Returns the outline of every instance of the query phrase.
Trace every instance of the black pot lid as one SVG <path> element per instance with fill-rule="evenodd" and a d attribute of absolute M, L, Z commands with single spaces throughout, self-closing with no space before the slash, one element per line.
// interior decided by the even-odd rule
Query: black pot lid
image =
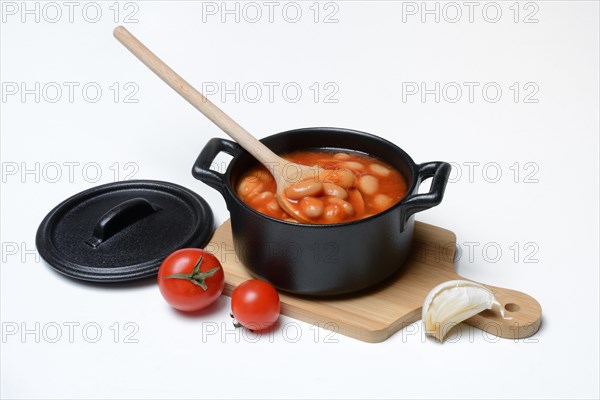
<path fill-rule="evenodd" d="M 181 186 L 166 182 L 141 180 L 133 180 L 102 185 L 76 194 L 55 207 L 45 218 L 39 226 L 36 237 L 36 246 L 43 259 L 60 273 L 82 280 L 102 282 L 113 282 L 133 280 L 156 275 L 164 258 L 177 249 L 193 247 L 200 248 L 206 245 L 214 229 L 214 218 L 209 205 L 197 194 Z"/>

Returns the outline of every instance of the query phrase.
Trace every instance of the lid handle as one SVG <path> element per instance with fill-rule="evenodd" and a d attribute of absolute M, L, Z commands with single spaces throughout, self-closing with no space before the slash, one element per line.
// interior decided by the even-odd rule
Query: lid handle
<path fill-rule="evenodd" d="M 159 207 L 154 207 L 149 201 L 143 198 L 135 198 L 123 202 L 114 207 L 103 215 L 97 222 L 94 228 L 92 236 L 84 242 L 90 246 L 96 248 L 114 235 L 119 232 L 138 221 L 158 211 Z"/>

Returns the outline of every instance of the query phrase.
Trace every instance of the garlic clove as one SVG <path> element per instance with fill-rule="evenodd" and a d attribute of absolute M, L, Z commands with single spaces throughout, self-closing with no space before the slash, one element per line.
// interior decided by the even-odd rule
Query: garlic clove
<path fill-rule="evenodd" d="M 426 334 L 432 336 L 436 337 L 439 341 L 443 341 L 448 332 L 459 323 L 485 310 L 490 309 L 498 310 L 504 319 L 511 319 L 504 316 L 504 311 L 501 305 L 495 297 L 492 291 L 484 286 L 477 283 L 465 280 L 451 280 L 440 284 L 433 288 L 428 294 L 425 299 L 422 310 L 422 317 Z"/>

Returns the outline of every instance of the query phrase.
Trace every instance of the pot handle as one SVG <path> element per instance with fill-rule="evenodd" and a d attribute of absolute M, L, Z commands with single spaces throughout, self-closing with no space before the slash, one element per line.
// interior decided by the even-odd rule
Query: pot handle
<path fill-rule="evenodd" d="M 226 179 L 224 174 L 211 169 L 214 160 L 220 152 L 224 152 L 234 157 L 241 151 L 241 147 L 236 142 L 221 138 L 214 138 L 209 140 L 194 163 L 192 170 L 192 175 L 197 179 L 205 183 L 221 193 L 224 197 L 225 195 Z"/>
<path fill-rule="evenodd" d="M 417 193 L 408 196 L 403 200 L 405 212 L 403 228 L 406 222 L 412 215 L 419 212 L 433 207 L 441 203 L 449 176 L 451 169 L 451 164 L 444 162 L 437 161 L 433 162 L 429 162 L 418 165 L 418 181 L 417 188 L 421 184 L 423 180 L 433 177 L 429 192 L 421 194 Z"/>

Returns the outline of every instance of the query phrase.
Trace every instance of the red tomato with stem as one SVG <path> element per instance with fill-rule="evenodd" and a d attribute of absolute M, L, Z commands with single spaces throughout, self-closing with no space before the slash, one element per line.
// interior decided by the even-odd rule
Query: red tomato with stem
<path fill-rule="evenodd" d="M 274 325 L 280 314 L 280 301 L 278 293 L 274 287 L 265 281 L 255 279 L 243 282 L 234 289 L 231 299 L 233 317 L 242 325 L 247 328 L 254 331 L 258 331 L 267 329 Z"/>
<path fill-rule="evenodd" d="M 224 274 L 222 266 L 216 257 L 210 253 L 200 249 L 190 248 L 175 251 L 166 258 L 161 265 L 158 274 L 158 284 L 162 295 L 172 307 L 182 311 L 195 311 L 203 309 L 216 301 L 223 291 L 224 285 Z"/>

